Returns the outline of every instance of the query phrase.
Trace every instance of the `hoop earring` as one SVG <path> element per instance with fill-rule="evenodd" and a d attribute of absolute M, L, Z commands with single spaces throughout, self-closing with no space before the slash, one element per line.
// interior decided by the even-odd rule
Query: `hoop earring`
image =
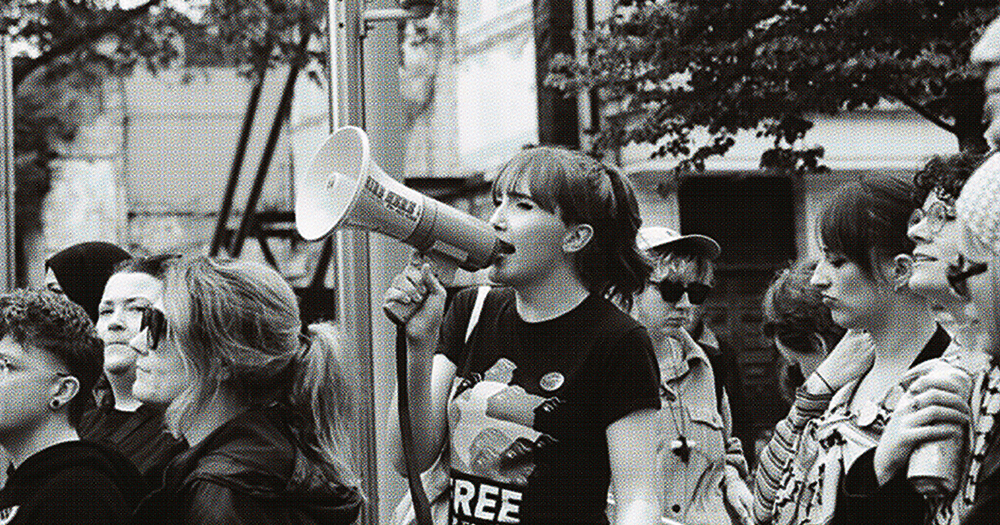
<path fill-rule="evenodd" d="M 61 402 L 57 399 L 54 399 L 50 400 L 49 405 L 50 409 L 55 410 L 56 410 L 61 406 Z"/>

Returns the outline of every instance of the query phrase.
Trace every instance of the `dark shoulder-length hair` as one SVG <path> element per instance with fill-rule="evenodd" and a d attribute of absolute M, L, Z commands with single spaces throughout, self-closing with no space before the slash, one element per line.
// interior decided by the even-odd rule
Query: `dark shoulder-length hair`
<path fill-rule="evenodd" d="M 913 201 L 913 185 L 901 179 L 883 174 L 877 174 L 844 184 L 833 195 L 827 203 L 820 218 L 820 237 L 826 250 L 840 254 L 859 266 L 868 277 L 875 278 L 879 273 L 875 271 L 879 265 L 902 253 L 911 253 L 915 245 L 907 236 L 908 221 L 915 207 Z"/>
<path fill-rule="evenodd" d="M 495 201 L 502 193 L 513 192 L 523 180 L 527 181 L 532 200 L 548 212 L 557 213 L 565 224 L 589 224 L 593 229 L 592 240 L 576 255 L 574 263 L 576 272 L 590 291 L 609 297 L 627 308 L 631 306 L 634 295 L 643 289 L 651 271 L 651 264 L 636 246 L 636 235 L 641 224 L 638 205 L 631 183 L 620 172 L 587 155 L 556 147 L 533 147 L 518 153 L 501 168 L 492 190 Z"/>

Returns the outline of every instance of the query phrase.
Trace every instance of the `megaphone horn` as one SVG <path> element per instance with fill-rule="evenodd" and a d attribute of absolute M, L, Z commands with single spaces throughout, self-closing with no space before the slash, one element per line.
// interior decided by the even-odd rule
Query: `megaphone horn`
<path fill-rule="evenodd" d="M 314 155 L 304 176 L 296 177 L 294 186 L 296 228 L 302 237 L 311 241 L 320 239 L 341 228 L 352 228 L 378 232 L 413 246 L 420 252 L 452 261 L 463 270 L 475 271 L 491 265 L 499 255 L 514 252 L 513 247 L 498 238 L 491 227 L 481 220 L 411 189 L 388 176 L 371 160 L 368 137 L 360 128 L 349 126 L 339 129 L 329 137 Z"/>

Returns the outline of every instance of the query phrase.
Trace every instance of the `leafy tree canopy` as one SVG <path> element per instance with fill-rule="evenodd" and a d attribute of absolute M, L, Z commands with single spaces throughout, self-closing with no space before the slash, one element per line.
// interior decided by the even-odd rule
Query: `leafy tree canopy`
<path fill-rule="evenodd" d="M 185 66 L 212 65 L 237 66 L 245 76 L 259 78 L 271 65 L 322 58 L 323 52 L 312 50 L 307 44 L 310 37 L 323 34 L 327 4 L 325 0 L 4 0 L 0 6 L 0 28 L 9 36 L 17 53 L 13 61 L 13 80 L 16 90 L 15 113 L 16 201 L 17 215 L 22 226 L 37 226 L 40 202 L 49 189 L 50 161 L 55 155 L 53 143 L 72 140 L 79 127 L 88 123 L 102 111 L 101 84 L 108 75 L 126 74 L 139 64 L 154 72 Z M 185 79 L 190 79 L 190 69 L 184 68 Z"/>
<path fill-rule="evenodd" d="M 302 35 L 321 35 L 324 26 L 326 5 L 325 0 L 8 0 L 0 10 L 0 22 L 17 47 L 29 51 L 15 58 L 14 82 L 19 83 L 32 71 L 57 59 L 92 60 L 96 57 L 105 62 L 115 71 L 126 71 L 140 62 L 155 72 L 181 64 L 225 63 L 242 67 L 247 74 L 259 73 L 274 63 L 301 59 L 305 55 L 299 48 Z"/>
<path fill-rule="evenodd" d="M 563 55 L 551 61 L 548 83 L 573 93 L 582 88 L 597 88 L 602 100 L 618 110 L 595 136 L 596 149 L 615 149 L 631 143 L 655 144 L 654 157 L 672 155 L 682 159 L 677 170 L 704 169 L 705 159 L 728 152 L 738 132 L 748 130 L 773 140 L 773 147 L 761 157 L 761 167 L 798 173 L 821 169 L 822 147 L 796 148 L 812 125 L 810 116 L 871 108 L 882 102 L 901 103 L 955 136 L 962 151 L 984 151 L 982 108 L 984 99 L 980 74 L 968 65 L 969 51 L 985 27 L 999 12 L 994 0 L 619 0 L 611 17 L 585 35 L 586 61 Z M 694 141 L 695 130 L 707 130 L 708 142 Z"/>

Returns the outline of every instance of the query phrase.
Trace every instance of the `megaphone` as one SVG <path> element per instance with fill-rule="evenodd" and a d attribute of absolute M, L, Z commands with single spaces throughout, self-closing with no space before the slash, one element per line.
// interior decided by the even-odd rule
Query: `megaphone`
<path fill-rule="evenodd" d="M 385 174 L 371 158 L 368 137 L 361 128 L 349 126 L 339 129 L 326 140 L 314 155 L 305 174 L 294 179 L 296 229 L 304 239 L 312 241 L 320 239 L 341 228 L 351 228 L 377 232 L 399 240 L 434 258 L 452 262 L 458 267 L 468 271 L 475 271 L 490 266 L 499 255 L 514 252 L 513 246 L 499 239 L 489 225 L 481 220 L 409 188 Z"/>

